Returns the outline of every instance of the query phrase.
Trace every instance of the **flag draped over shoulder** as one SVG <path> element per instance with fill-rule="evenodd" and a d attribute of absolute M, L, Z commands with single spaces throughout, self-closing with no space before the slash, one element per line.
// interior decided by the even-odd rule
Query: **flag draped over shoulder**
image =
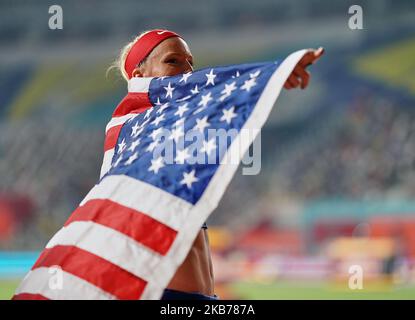
<path fill-rule="evenodd" d="M 236 170 L 243 155 L 256 136 L 241 137 L 242 130 L 258 130 L 263 126 L 286 80 L 306 50 L 300 50 L 281 61 L 258 63 L 209 68 L 172 77 L 150 78 L 132 78 L 128 84 L 128 94 L 118 106 L 106 128 L 105 150 L 100 179 L 71 215 L 63 227 L 52 238 L 18 288 L 13 299 L 159 299 L 178 268 L 185 258 L 202 225 L 217 205 Z M 221 146 L 216 137 L 212 138 L 208 133 L 211 129 L 237 132 L 232 139 Z M 220 161 L 230 155 L 236 156 L 236 161 Z M 201 139 L 186 139 L 189 133 Z"/>

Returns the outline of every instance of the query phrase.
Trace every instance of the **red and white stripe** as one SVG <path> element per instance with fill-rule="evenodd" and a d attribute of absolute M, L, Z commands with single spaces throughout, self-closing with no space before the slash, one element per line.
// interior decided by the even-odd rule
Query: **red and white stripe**
<path fill-rule="evenodd" d="M 173 200 L 171 195 L 127 176 L 108 176 L 92 189 L 69 218 L 62 229 L 51 239 L 31 270 L 26 276 L 12 299 L 139 299 L 145 288 L 149 279 L 152 280 L 154 269 L 169 249 L 176 237 L 179 225 L 185 221 L 189 206 L 187 202 Z M 109 169 L 118 137 L 124 123 L 152 106 L 148 96 L 148 89 L 152 78 L 132 78 L 128 84 L 129 93 L 116 108 L 110 121 L 106 127 L 106 135 L 104 147 L 104 157 L 101 173 L 101 178 Z M 148 199 L 159 195 L 160 210 L 154 211 L 144 199 Z M 49 284 L 57 276 L 62 277 L 62 288 L 58 289 Z M 58 266 L 62 271 L 57 273 L 50 273 L 51 267 Z M 179 214 L 172 214 L 168 207 L 175 209 Z"/>
<path fill-rule="evenodd" d="M 109 171 L 114 153 L 115 148 L 119 134 L 124 123 L 138 114 L 152 107 L 148 94 L 150 82 L 154 78 L 132 78 L 128 84 L 128 93 L 115 110 L 110 121 L 106 127 L 106 136 L 104 146 L 104 152 L 103 163 L 101 168 L 100 177 L 101 178 Z"/>

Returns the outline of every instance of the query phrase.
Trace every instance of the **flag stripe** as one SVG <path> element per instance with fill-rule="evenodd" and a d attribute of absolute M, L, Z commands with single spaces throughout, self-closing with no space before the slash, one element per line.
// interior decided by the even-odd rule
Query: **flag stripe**
<path fill-rule="evenodd" d="M 136 277 L 127 271 L 122 269 L 108 261 L 86 251 L 74 246 L 58 246 L 49 249 L 45 249 L 31 270 L 41 267 L 46 267 L 59 266 L 62 270 L 85 280 L 120 299 L 138 299 L 146 285 L 145 281 Z"/>
<path fill-rule="evenodd" d="M 101 300 L 116 299 L 115 297 L 90 283 L 80 278 L 62 270 L 51 273 L 49 268 L 41 267 L 30 271 L 24 279 L 19 287 L 16 291 L 16 295 L 22 294 L 41 295 L 47 299 L 60 300 Z M 62 287 L 58 287 L 59 283 L 60 278 Z M 55 287 L 52 287 L 52 283 Z"/>
<path fill-rule="evenodd" d="M 120 125 L 121 125 L 126 121 L 132 118 L 138 114 L 139 113 L 129 113 L 129 114 L 122 116 L 112 118 L 106 127 L 106 133 L 107 133 L 109 129 L 115 126 Z"/>
<path fill-rule="evenodd" d="M 129 113 L 140 113 L 151 107 L 152 107 L 148 94 L 148 92 L 129 92 L 125 98 L 121 102 L 114 111 L 112 117 L 116 117 L 123 116 Z"/>
<path fill-rule="evenodd" d="M 141 212 L 121 205 L 116 202 L 109 200 L 94 199 L 87 202 L 82 206 L 79 206 L 73 213 L 65 224 L 66 226 L 75 221 L 92 221 L 116 230 L 132 238 L 147 247 L 163 255 L 167 252 L 176 236 L 177 232 L 169 227 Z"/>
<path fill-rule="evenodd" d="M 121 205 L 145 213 L 155 219 L 174 230 L 179 230 L 180 227 L 185 224 L 188 218 L 188 214 L 192 208 L 191 204 L 169 193 L 142 181 L 123 175 L 112 175 L 104 177 L 99 184 L 95 185 L 81 203 L 81 206 L 90 200 L 95 199 L 108 199 Z"/>
<path fill-rule="evenodd" d="M 104 151 L 110 150 L 115 148 L 119 134 L 121 130 L 123 124 L 122 124 L 111 127 L 107 132 L 104 144 Z"/>
<path fill-rule="evenodd" d="M 87 251 L 109 261 L 123 269 L 128 271 L 137 277 L 148 281 L 152 278 L 154 269 L 159 263 L 162 256 L 158 254 L 127 236 L 115 230 L 90 221 L 75 221 L 59 230 L 46 246 L 46 248 L 51 248 L 57 245 L 72 245 Z"/>
<path fill-rule="evenodd" d="M 101 178 L 110 170 L 113 156 L 114 156 L 114 149 L 110 149 L 104 153 L 103 163 L 101 167 L 100 175 L 100 179 Z"/>
<path fill-rule="evenodd" d="M 49 299 L 40 294 L 21 293 L 20 293 L 13 296 L 12 300 L 49 300 Z"/>
<path fill-rule="evenodd" d="M 151 82 L 154 77 L 132 77 L 128 82 L 128 92 L 143 93 L 145 93 L 149 91 L 149 87 Z"/>

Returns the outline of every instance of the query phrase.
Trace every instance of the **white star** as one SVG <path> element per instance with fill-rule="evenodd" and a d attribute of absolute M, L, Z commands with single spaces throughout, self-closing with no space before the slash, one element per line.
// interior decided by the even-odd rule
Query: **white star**
<path fill-rule="evenodd" d="M 200 107 L 193 112 L 193 116 L 194 115 L 204 110 L 205 109 L 202 105 L 202 107 Z"/>
<path fill-rule="evenodd" d="M 140 139 L 136 139 L 138 140 L 133 141 L 131 145 L 128 149 L 129 151 L 130 149 L 133 153 L 135 149 L 139 144 L 140 143 Z"/>
<path fill-rule="evenodd" d="M 196 124 L 193 128 L 193 130 L 199 130 L 202 134 L 204 130 L 204 129 L 210 125 L 208 121 L 207 122 L 208 116 L 203 117 L 205 118 L 200 119 L 196 119 Z"/>
<path fill-rule="evenodd" d="M 118 144 L 118 153 L 120 153 L 124 150 L 126 146 L 125 140 L 124 138 L 121 142 L 121 143 Z"/>
<path fill-rule="evenodd" d="M 209 157 L 212 150 L 216 149 L 216 145 L 215 138 L 213 138 L 208 141 L 205 140 L 204 139 L 202 148 L 199 150 L 202 152 L 206 152 Z"/>
<path fill-rule="evenodd" d="M 205 95 L 202 95 L 200 102 L 198 103 L 199 107 L 201 104 L 203 107 L 207 107 L 206 106 L 211 99 L 212 101 L 211 92 L 207 92 L 209 93 Z"/>
<path fill-rule="evenodd" d="M 134 136 L 131 137 L 135 138 L 139 135 L 141 134 L 141 133 L 144 129 L 145 128 L 141 127 L 140 128 L 136 133 Z"/>
<path fill-rule="evenodd" d="M 233 118 L 237 116 L 234 112 L 234 106 L 233 106 L 228 110 L 225 109 L 224 108 L 222 118 L 221 116 L 220 121 L 226 121 L 228 125 L 229 124 Z"/>
<path fill-rule="evenodd" d="M 149 108 L 149 110 L 148 108 L 144 117 L 144 119 L 147 119 L 150 115 L 152 111 L 152 108 Z"/>
<path fill-rule="evenodd" d="M 231 84 L 225 84 L 225 89 L 220 92 L 223 94 L 220 98 L 220 101 L 222 101 L 226 98 L 231 95 L 232 91 L 236 90 L 236 82 L 232 82 Z"/>
<path fill-rule="evenodd" d="M 241 76 L 240 75 L 239 71 L 236 71 L 236 74 L 233 76 L 231 77 L 234 78 Z"/>
<path fill-rule="evenodd" d="M 159 141 L 157 140 L 155 140 L 151 143 L 150 143 L 146 150 L 146 151 L 151 152 L 159 145 Z"/>
<path fill-rule="evenodd" d="M 132 164 L 132 162 L 138 158 L 138 154 L 137 152 L 135 153 L 129 157 L 125 164 L 128 165 Z"/>
<path fill-rule="evenodd" d="M 184 148 L 186 149 L 178 150 L 177 151 L 175 160 L 177 164 L 182 164 L 186 161 L 185 160 L 189 158 L 191 156 L 188 153 L 188 149 Z"/>
<path fill-rule="evenodd" d="M 181 184 L 186 184 L 186 186 L 190 189 L 192 184 L 197 181 L 199 180 L 199 179 L 195 177 L 195 170 L 193 169 L 192 171 L 188 173 L 184 172 L 183 177 L 183 181 L 182 179 Z"/>
<path fill-rule="evenodd" d="M 192 94 L 196 94 L 199 93 L 198 87 L 199 86 L 195 85 L 194 89 L 192 89 L 190 90 Z"/>
<path fill-rule="evenodd" d="M 174 124 L 175 127 L 177 127 L 184 124 L 185 119 L 183 118 L 181 118 L 177 120 Z"/>
<path fill-rule="evenodd" d="M 179 83 L 183 81 L 186 83 L 188 78 L 190 77 L 192 73 L 190 72 L 186 73 L 185 72 L 182 76 L 182 77 L 179 82 Z"/>
<path fill-rule="evenodd" d="M 256 78 L 252 78 L 248 80 L 245 80 L 244 84 L 241 87 L 241 89 L 243 89 L 247 91 L 248 93 L 252 87 L 256 85 Z"/>
<path fill-rule="evenodd" d="M 159 115 L 161 116 L 157 116 L 155 120 L 150 123 L 153 124 L 157 126 L 161 121 L 165 120 L 164 115 L 164 114 Z"/>
<path fill-rule="evenodd" d="M 207 78 L 207 81 L 205 85 L 207 86 L 209 84 L 215 85 L 214 80 L 214 79 L 216 76 L 217 75 L 213 73 L 213 69 L 211 69 L 210 72 L 211 73 L 205 74 Z"/>
<path fill-rule="evenodd" d="M 138 128 L 139 130 L 141 126 L 138 125 L 138 120 L 132 128 L 132 131 L 131 136 L 136 136 L 138 135 L 137 131 L 138 133 Z"/>
<path fill-rule="evenodd" d="M 157 101 L 156 103 L 155 101 L 155 106 L 159 106 L 163 104 L 160 102 L 160 98 L 158 96 Z"/>
<path fill-rule="evenodd" d="M 179 106 L 177 110 L 174 114 L 174 115 L 178 115 L 179 117 L 183 117 L 183 114 L 190 109 L 187 108 L 188 103 L 184 103 L 183 105 Z"/>
<path fill-rule="evenodd" d="M 151 160 L 151 165 L 148 170 L 148 171 L 152 171 L 157 174 L 160 168 L 161 168 L 165 166 L 163 159 L 164 158 L 160 156 L 159 158 Z"/>
<path fill-rule="evenodd" d="M 255 71 L 257 72 L 251 73 L 250 74 L 250 78 L 254 78 L 258 77 L 261 71 L 259 70 Z"/>
<path fill-rule="evenodd" d="M 150 120 L 150 118 L 146 118 L 148 119 L 144 120 L 140 126 L 140 128 L 143 128 Z"/>
<path fill-rule="evenodd" d="M 169 103 L 164 103 L 157 111 L 156 113 L 158 114 L 162 113 L 165 109 L 169 107 Z"/>
<path fill-rule="evenodd" d="M 176 99 L 176 102 L 181 102 L 187 100 L 191 98 L 191 95 L 188 95 L 184 97 L 179 99 Z"/>
<path fill-rule="evenodd" d="M 170 136 L 169 135 L 169 139 L 172 139 L 177 143 L 180 138 L 180 137 L 184 136 L 184 132 L 182 127 L 177 127 L 173 129 Z"/>
<path fill-rule="evenodd" d="M 172 98 L 174 87 L 171 87 L 171 83 L 169 82 L 167 87 L 164 87 L 165 91 L 166 89 L 166 94 L 165 98 L 169 97 Z"/>
<path fill-rule="evenodd" d="M 119 157 L 115 163 L 113 163 L 113 167 L 117 167 L 122 159 L 122 156 L 119 156 Z"/>
<path fill-rule="evenodd" d="M 161 133 L 162 133 L 163 129 L 161 126 L 160 128 L 158 128 L 152 131 L 150 135 L 150 137 L 154 140 L 156 140 Z"/>

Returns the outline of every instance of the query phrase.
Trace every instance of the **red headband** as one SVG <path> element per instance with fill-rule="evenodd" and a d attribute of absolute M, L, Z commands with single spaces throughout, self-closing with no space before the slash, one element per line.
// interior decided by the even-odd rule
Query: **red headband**
<path fill-rule="evenodd" d="M 157 29 L 149 32 L 145 34 L 133 45 L 131 49 L 127 55 L 125 62 L 124 67 L 129 79 L 133 78 L 132 77 L 132 72 L 141 61 L 160 43 L 164 40 L 171 37 L 181 37 L 177 34 L 171 31 L 161 29 Z"/>

